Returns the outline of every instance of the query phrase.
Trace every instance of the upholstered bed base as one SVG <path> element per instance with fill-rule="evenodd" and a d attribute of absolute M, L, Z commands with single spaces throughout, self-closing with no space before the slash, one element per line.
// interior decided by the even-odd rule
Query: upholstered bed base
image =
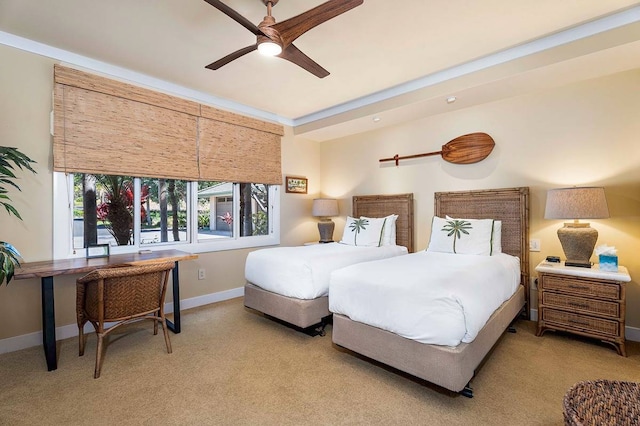
<path fill-rule="evenodd" d="M 287 322 L 301 328 L 305 328 L 322 323 L 324 319 L 332 314 L 328 309 L 328 297 L 325 296 L 314 299 L 306 300 L 293 298 L 270 292 L 247 282 L 245 286 L 244 305 L 249 308 L 259 311 Z"/>
<path fill-rule="evenodd" d="M 460 344 L 456 347 L 441 346 L 425 344 L 408 339 L 382 329 L 351 320 L 347 317 L 339 314 L 334 314 L 332 337 L 333 342 L 338 345 L 455 392 L 461 392 L 473 377 L 476 369 L 512 321 L 518 316 L 525 304 L 524 287 L 519 285 L 518 291 L 495 311 L 473 342 Z"/>

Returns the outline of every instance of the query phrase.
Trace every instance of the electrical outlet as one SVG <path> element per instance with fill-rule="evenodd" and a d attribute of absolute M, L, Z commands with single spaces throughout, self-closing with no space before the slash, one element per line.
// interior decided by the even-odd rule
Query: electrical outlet
<path fill-rule="evenodd" d="M 537 290 L 538 279 L 535 277 L 530 277 L 530 289 L 535 290 Z"/>
<path fill-rule="evenodd" d="M 529 246 L 530 251 L 533 252 L 540 252 L 541 250 L 541 244 L 540 239 L 530 239 Z"/>
<path fill-rule="evenodd" d="M 199 268 L 198 271 L 198 280 L 202 280 L 205 279 L 206 275 L 205 270 L 204 268 Z"/>

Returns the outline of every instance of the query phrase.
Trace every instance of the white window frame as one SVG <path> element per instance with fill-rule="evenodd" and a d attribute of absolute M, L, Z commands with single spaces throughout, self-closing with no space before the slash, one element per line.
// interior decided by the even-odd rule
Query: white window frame
<path fill-rule="evenodd" d="M 187 199 L 187 218 L 189 225 L 188 241 L 148 244 L 140 245 L 140 238 L 135 238 L 135 244 L 124 246 L 114 246 L 110 248 L 110 253 L 114 254 L 125 253 L 132 253 L 142 250 L 158 250 L 175 249 L 193 253 L 200 253 L 268 246 L 280 244 L 280 185 L 269 185 L 269 200 L 270 208 L 269 215 L 268 234 L 259 236 L 239 236 L 239 221 L 233 221 L 233 237 L 216 239 L 198 242 L 198 215 L 193 213 L 197 211 L 197 184 L 188 184 Z M 53 259 L 62 259 L 86 256 L 86 249 L 74 249 L 73 244 L 73 175 L 60 172 L 53 172 Z M 233 188 L 234 201 L 233 205 L 234 217 L 239 217 L 240 203 L 239 183 L 234 183 Z M 139 179 L 136 177 L 134 204 L 134 211 L 140 211 L 140 190 Z M 141 220 L 139 215 L 134 215 L 134 229 L 140 229 Z"/>

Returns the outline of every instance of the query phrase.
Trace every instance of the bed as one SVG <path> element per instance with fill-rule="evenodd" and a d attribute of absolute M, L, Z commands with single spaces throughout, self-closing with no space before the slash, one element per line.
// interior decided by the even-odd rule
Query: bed
<path fill-rule="evenodd" d="M 328 297 L 329 275 L 335 269 L 355 263 L 379 259 L 413 252 L 413 194 L 395 194 L 393 195 L 377 195 L 353 196 L 352 217 L 384 218 L 390 215 L 399 215 L 395 221 L 395 237 L 396 245 L 387 247 L 354 247 L 338 243 L 316 244 L 294 247 L 281 247 L 259 250 L 249 253 L 245 267 L 244 306 L 304 330 L 312 334 L 324 334 L 324 327 L 331 316 L 328 306 Z"/>
<path fill-rule="evenodd" d="M 330 309 L 333 313 L 332 341 L 337 345 L 467 397 L 473 397 L 469 384 L 477 368 L 511 323 L 520 315 L 527 316 L 529 311 L 528 202 L 528 187 L 502 189 L 448 192 L 435 193 L 434 214 L 438 217 L 493 219 L 501 221 L 501 252 L 508 255 L 485 256 L 449 255 L 443 256 L 458 256 L 459 261 L 469 262 L 497 260 L 501 257 L 510 258 L 509 265 L 514 271 L 509 277 L 514 283 L 515 292 L 506 295 L 506 300 L 487 313 L 488 319 L 475 329 L 467 330 L 465 324 L 454 324 L 460 333 L 450 341 L 440 340 L 439 331 L 432 333 L 427 330 L 423 332 L 408 331 L 402 323 L 407 313 L 389 308 L 394 293 L 382 294 L 390 303 L 386 306 L 373 298 L 374 293 L 380 295 L 379 286 L 393 277 L 400 293 L 404 284 L 399 278 L 403 273 L 401 269 L 411 274 L 411 268 L 417 268 L 412 259 L 418 259 L 423 253 L 412 254 L 399 259 L 378 261 L 367 264 L 369 268 L 358 270 L 358 264 L 332 273 L 330 287 Z M 396 323 L 381 326 L 370 320 L 364 322 L 349 317 L 362 318 L 370 304 L 380 317 L 400 317 Z M 361 277 L 357 294 L 349 296 L 341 289 L 349 274 Z M 471 277 L 456 275 L 456 279 L 448 281 L 452 287 L 456 287 Z M 421 303 L 413 298 L 407 306 Z M 360 304 L 349 301 L 347 297 L 360 300 Z M 485 283 L 492 279 L 477 277 Z M 361 282 L 369 274 L 369 282 Z M 432 263 L 445 262 L 436 258 Z M 476 268 L 475 263 L 469 263 L 471 268 Z M 427 343 L 438 340 L 439 344 Z M 469 311 L 468 316 L 477 315 Z M 423 268 L 431 267 L 424 263 Z M 485 259 L 466 259 L 474 257 Z"/>

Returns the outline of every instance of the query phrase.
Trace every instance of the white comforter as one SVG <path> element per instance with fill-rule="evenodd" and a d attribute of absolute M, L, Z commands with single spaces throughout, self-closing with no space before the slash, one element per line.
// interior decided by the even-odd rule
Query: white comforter
<path fill-rule="evenodd" d="M 518 258 L 504 254 L 489 256 L 450 254 L 423 251 L 400 257 L 350 266 L 333 272 L 330 279 L 329 306 L 330 311 L 348 316 L 352 320 L 387 330 L 404 337 L 424 343 L 451 346 L 473 341 L 492 313 L 515 293 L 520 282 L 520 264 Z"/>
<path fill-rule="evenodd" d="M 328 243 L 294 247 L 280 247 L 259 250 L 249 253 L 245 266 L 245 276 L 246 280 L 266 290 L 290 297 L 301 299 L 313 299 L 328 294 L 330 273 L 336 269 L 362 262 L 382 259 L 405 254 L 409 251 L 403 246 L 359 247 L 336 243 Z"/>

